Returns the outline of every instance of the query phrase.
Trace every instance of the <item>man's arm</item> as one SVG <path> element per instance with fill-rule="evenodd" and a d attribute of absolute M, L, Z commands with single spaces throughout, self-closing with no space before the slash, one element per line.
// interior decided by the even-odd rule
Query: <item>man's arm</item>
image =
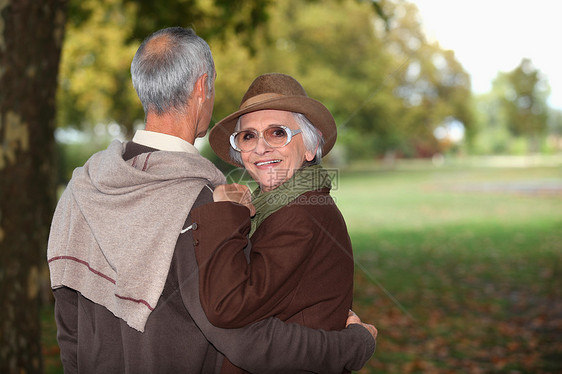
<path fill-rule="evenodd" d="M 265 373 L 281 373 L 305 371 L 327 373 L 341 373 L 344 368 L 350 370 L 359 370 L 373 354 L 375 347 L 375 340 L 369 331 L 361 325 L 355 324 L 341 331 L 330 331 L 316 330 L 295 324 L 286 323 L 274 318 L 269 318 L 239 329 L 221 329 L 214 326 L 209 322 L 201 306 L 199 296 L 199 275 L 193 247 L 193 237 L 190 230 L 180 236 L 178 246 L 183 249 L 176 251 L 177 271 L 183 303 L 195 322 L 210 342 L 236 365 L 250 372 Z"/>
<path fill-rule="evenodd" d="M 280 320 L 275 318 L 269 318 L 241 329 L 229 330 L 226 337 L 214 339 L 214 332 L 209 330 L 203 331 L 218 349 L 226 355 L 232 363 L 248 371 L 256 373 L 292 373 L 305 372 L 328 373 L 341 373 L 344 368 L 351 371 L 356 371 L 361 369 L 374 353 L 375 341 L 367 329 L 358 324 L 353 324 L 341 331 L 332 331 L 316 330 L 292 323 L 284 323 Z"/>
<path fill-rule="evenodd" d="M 66 374 L 71 373 L 78 373 L 77 360 L 77 334 L 78 314 L 77 309 L 78 297 L 77 292 L 66 287 L 62 287 L 53 290 L 55 301 L 55 319 L 57 326 L 57 339 L 60 350 L 60 357 Z"/>

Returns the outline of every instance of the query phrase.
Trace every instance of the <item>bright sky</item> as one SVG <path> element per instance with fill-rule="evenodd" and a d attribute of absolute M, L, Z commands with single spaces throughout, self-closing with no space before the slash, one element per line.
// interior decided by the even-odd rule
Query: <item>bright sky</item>
<path fill-rule="evenodd" d="M 417 5 L 422 19 L 422 23 L 428 37 L 439 41 L 442 48 L 455 51 L 456 58 L 471 76 L 473 90 L 476 94 L 490 91 L 492 81 L 500 71 L 507 72 L 516 68 L 524 57 L 530 58 L 535 68 L 545 75 L 551 88 L 550 105 L 562 109 L 562 50 L 559 39 L 562 35 L 562 20 L 560 11 L 562 3 L 557 0 L 409 0 Z"/>

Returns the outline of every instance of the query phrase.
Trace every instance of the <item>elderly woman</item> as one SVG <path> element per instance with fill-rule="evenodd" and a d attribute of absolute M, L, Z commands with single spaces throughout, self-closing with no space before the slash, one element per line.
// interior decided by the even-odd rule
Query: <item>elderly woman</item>
<path fill-rule="evenodd" d="M 237 328 L 270 316 L 318 329 L 339 330 L 344 328 L 352 302 L 354 264 L 350 240 L 344 220 L 330 195 L 330 179 L 327 172 L 318 164 L 334 145 L 337 135 L 335 121 L 326 107 L 308 96 L 302 86 L 291 76 L 280 74 L 266 74 L 256 78 L 243 97 L 239 110 L 220 121 L 210 132 L 210 144 L 219 157 L 234 165 L 243 166 L 258 184 L 250 204 L 245 186 L 233 185 L 221 186 L 214 191 L 215 202 L 193 210 L 195 250 L 199 267 L 200 293 L 202 305 L 209 319 L 214 325 L 225 328 Z M 204 242 L 206 246 L 197 246 L 198 242 Z"/>

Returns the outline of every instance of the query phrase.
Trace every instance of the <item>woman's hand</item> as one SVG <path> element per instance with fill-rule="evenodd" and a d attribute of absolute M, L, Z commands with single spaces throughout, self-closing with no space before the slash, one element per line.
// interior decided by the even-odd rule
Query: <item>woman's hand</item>
<path fill-rule="evenodd" d="M 250 190 L 247 186 L 234 183 L 230 184 L 220 185 L 215 188 L 213 194 L 213 198 L 215 202 L 224 201 L 229 201 L 237 203 L 246 206 L 250 211 L 250 216 L 255 216 L 255 208 L 251 201 L 251 194 Z"/>
<path fill-rule="evenodd" d="M 359 324 L 366 328 L 371 334 L 375 340 L 376 340 L 378 333 L 378 331 L 374 325 L 368 324 L 361 322 L 360 318 L 351 310 L 349 310 L 348 317 L 348 318 L 346 322 L 346 327 L 351 324 Z"/>

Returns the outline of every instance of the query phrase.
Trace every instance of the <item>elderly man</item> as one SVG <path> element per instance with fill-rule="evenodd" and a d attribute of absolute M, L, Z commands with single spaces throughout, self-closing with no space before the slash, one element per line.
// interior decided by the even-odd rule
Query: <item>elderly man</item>
<path fill-rule="evenodd" d="M 190 29 L 170 28 L 156 32 L 144 41 L 134 57 L 131 68 L 133 83 L 146 113 L 146 129 L 138 131 L 130 142 L 114 141 L 107 149 L 92 156 L 82 168 L 77 168 L 55 211 L 49 239 L 48 256 L 61 355 L 65 372 L 144 373 L 219 373 L 225 354 L 234 364 L 251 372 L 340 372 L 344 369 L 358 370 L 374 352 L 376 330 L 353 316 L 347 329 L 330 332 L 310 329 L 271 318 L 237 329 L 220 329 L 210 324 L 201 308 L 194 246 L 206 246 L 194 241 L 192 233 L 199 228 L 192 222 L 191 209 L 212 201 L 212 187 L 226 182 L 221 173 L 193 147 L 194 139 L 205 135 L 209 125 L 214 101 L 214 65 L 209 46 Z"/>

